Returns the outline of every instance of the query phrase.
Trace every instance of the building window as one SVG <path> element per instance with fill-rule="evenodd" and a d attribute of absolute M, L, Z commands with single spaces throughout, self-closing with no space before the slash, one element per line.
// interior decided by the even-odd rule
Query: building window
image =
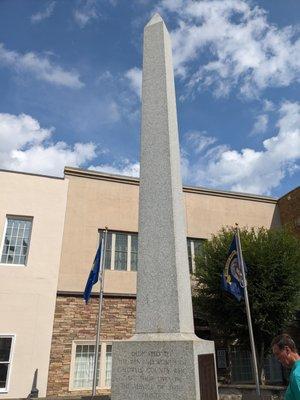
<path fill-rule="evenodd" d="M 112 232 L 108 232 L 107 237 L 107 241 L 105 259 L 105 269 L 117 270 L 122 271 L 137 271 L 138 236 L 136 233 Z M 100 233 L 103 234 L 103 231 Z"/>
<path fill-rule="evenodd" d="M 264 364 L 265 376 L 267 382 L 272 383 L 282 383 L 283 379 L 283 370 L 281 365 L 279 361 L 272 355 L 271 355 L 264 360 Z"/>
<path fill-rule="evenodd" d="M 7 217 L 5 233 L 1 257 L 1 263 L 10 264 L 17 264 L 26 265 L 28 256 L 29 246 L 31 234 L 32 224 L 32 218 L 16 217 L 9 216 Z"/>
<path fill-rule="evenodd" d="M 251 352 L 247 350 L 244 350 L 236 347 L 231 350 L 232 376 L 233 383 L 249 383 L 254 382 L 254 378 L 252 368 L 252 359 Z M 264 359 L 264 369 L 266 381 L 269 383 L 282 383 L 283 379 L 283 371 L 281 365 L 274 356 L 270 356 Z"/>
<path fill-rule="evenodd" d="M 226 369 L 227 367 L 227 358 L 226 349 L 218 349 L 216 350 L 216 354 L 217 368 L 220 369 Z"/>
<path fill-rule="evenodd" d="M 94 341 L 77 341 L 73 343 L 71 374 L 72 376 L 70 390 L 91 390 L 93 382 L 94 358 L 95 354 L 94 353 L 95 346 Z M 97 388 L 111 388 L 111 382 L 112 345 L 107 343 L 102 342 L 100 346 L 97 371 Z"/>
<path fill-rule="evenodd" d="M 105 260 L 105 269 L 124 271 L 137 271 L 138 255 L 138 233 L 130 233 L 109 231 L 107 235 L 107 240 Z M 205 239 L 187 238 L 189 268 L 191 273 L 195 273 L 195 256 L 200 254 Z M 102 236 L 104 231 L 101 231 Z"/>
<path fill-rule="evenodd" d="M 252 367 L 251 358 L 251 353 L 247 350 L 245 350 L 235 347 L 231 349 L 231 355 L 230 353 L 231 358 L 232 368 L 232 379 L 233 383 L 248 383 L 253 381 Z"/>
<path fill-rule="evenodd" d="M 73 385 L 74 389 L 83 388 L 88 388 L 92 387 L 93 378 L 94 358 L 94 345 L 90 344 L 76 344 L 75 365 L 75 369 Z M 99 367 L 98 372 L 97 377 L 99 377 Z M 98 378 L 97 380 L 97 386 L 98 384 Z M 101 349 L 100 354 L 101 356 Z"/>
<path fill-rule="evenodd" d="M 106 345 L 106 352 L 105 361 L 106 359 L 105 368 L 105 386 L 107 387 L 111 387 L 111 382 L 112 364 L 112 345 Z"/>
<path fill-rule="evenodd" d="M 0 335 L 0 392 L 7 392 L 8 390 L 8 385 L 9 377 L 11 366 L 12 350 L 13 340 L 14 336 L 8 335 Z"/>
<path fill-rule="evenodd" d="M 204 239 L 188 238 L 187 238 L 188 258 L 190 274 L 195 272 L 195 257 L 201 253 L 201 251 L 204 241 Z"/>
<path fill-rule="evenodd" d="M 129 246 L 128 245 L 128 239 L 130 235 L 125 234 L 121 233 L 115 233 L 115 260 L 114 269 L 117 270 L 127 270 L 128 250 Z"/>

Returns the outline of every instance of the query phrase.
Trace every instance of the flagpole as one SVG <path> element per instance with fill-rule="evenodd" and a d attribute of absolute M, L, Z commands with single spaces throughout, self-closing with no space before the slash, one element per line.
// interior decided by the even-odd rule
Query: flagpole
<path fill-rule="evenodd" d="M 100 289 L 99 292 L 99 303 L 97 323 L 96 344 L 95 346 L 94 359 L 93 382 L 92 389 L 92 397 L 96 396 L 97 374 L 98 361 L 99 351 L 100 335 L 101 321 L 101 317 L 103 300 L 104 278 L 104 268 L 106 255 L 107 235 L 108 228 L 105 226 L 104 236 L 105 237 L 101 239 L 104 240 L 104 246 L 101 246 L 101 252 L 99 278 Z"/>
<path fill-rule="evenodd" d="M 237 253 L 239 265 L 241 266 L 243 278 L 244 286 L 244 295 L 245 301 L 248 326 L 252 356 L 253 365 L 257 396 L 260 398 L 261 394 L 260 391 L 258 371 L 256 353 L 253 332 L 251 316 L 249 303 L 247 286 L 247 282 L 246 278 L 244 262 L 242 252 L 240 237 L 239 228 L 237 223 L 236 228 L 238 252 Z"/>

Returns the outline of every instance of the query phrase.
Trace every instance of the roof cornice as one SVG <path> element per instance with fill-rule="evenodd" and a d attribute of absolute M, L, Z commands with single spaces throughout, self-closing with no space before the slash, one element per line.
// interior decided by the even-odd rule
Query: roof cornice
<path fill-rule="evenodd" d="M 28 172 L 18 171 L 12 170 L 0 169 L 0 172 L 16 174 L 23 175 L 39 177 L 52 179 L 59 180 L 64 180 L 64 177 L 55 176 L 42 174 L 32 173 Z"/>
<path fill-rule="evenodd" d="M 233 198 L 237 199 L 275 204 L 277 203 L 277 199 L 272 197 L 243 193 L 220 190 L 189 186 L 183 186 L 183 191 L 186 193 L 202 194 L 205 195 L 222 197 Z M 65 167 L 64 172 L 66 176 L 74 176 L 84 178 L 101 180 L 127 184 L 139 186 L 139 179 L 137 178 L 119 175 L 105 173 L 92 170 L 85 170 L 77 168 L 71 167 Z"/>

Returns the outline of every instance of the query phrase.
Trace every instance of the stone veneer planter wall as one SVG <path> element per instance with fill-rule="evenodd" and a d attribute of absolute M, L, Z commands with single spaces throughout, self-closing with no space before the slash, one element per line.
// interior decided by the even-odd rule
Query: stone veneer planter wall
<path fill-rule="evenodd" d="M 254 385 L 219 385 L 219 396 L 220 400 L 257 400 L 256 391 Z M 286 387 L 278 386 L 271 386 L 265 385 L 267 386 L 261 386 L 261 400 L 283 400 L 285 391 L 286 391 Z"/>
<path fill-rule="evenodd" d="M 70 392 L 69 388 L 70 370 L 72 343 L 75 340 L 94 340 L 96 333 L 96 319 L 98 311 L 98 298 L 93 297 L 87 306 L 81 296 L 69 295 L 58 295 L 57 297 L 54 321 L 47 389 L 47 396 L 62 396 L 71 395 L 90 394 L 90 393 L 78 391 Z M 101 323 L 101 333 L 100 340 L 105 341 L 130 338 L 133 334 L 135 323 L 135 298 L 129 298 L 108 296 L 104 298 Z"/>

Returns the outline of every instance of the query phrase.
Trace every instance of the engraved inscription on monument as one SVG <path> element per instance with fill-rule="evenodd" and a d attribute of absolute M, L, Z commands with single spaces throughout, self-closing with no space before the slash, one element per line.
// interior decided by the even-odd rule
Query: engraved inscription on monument
<path fill-rule="evenodd" d="M 191 380 L 190 374 L 194 374 L 194 369 L 193 360 L 189 355 L 192 347 L 190 343 L 184 342 L 173 342 L 161 343 L 159 347 L 156 343 L 143 342 L 130 345 L 130 349 L 126 348 L 125 351 L 118 353 L 117 368 L 117 372 L 119 379 L 119 385 L 122 389 L 123 398 L 126 398 L 126 393 L 135 393 L 135 398 L 140 400 L 159 399 L 164 398 L 164 395 L 170 392 L 174 394 L 174 399 L 180 399 L 185 398 L 186 394 L 193 391 L 189 383 Z"/>

